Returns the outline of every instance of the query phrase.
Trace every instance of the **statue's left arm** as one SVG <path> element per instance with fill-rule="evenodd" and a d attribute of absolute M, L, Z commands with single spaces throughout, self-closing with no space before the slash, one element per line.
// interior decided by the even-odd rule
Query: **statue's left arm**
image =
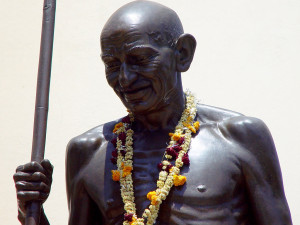
<path fill-rule="evenodd" d="M 261 120 L 254 118 L 242 116 L 234 117 L 224 121 L 220 125 L 221 130 L 228 140 L 239 146 L 237 151 L 235 153 L 240 160 L 242 172 L 252 213 L 253 214 L 256 225 L 288 225 L 292 224 L 289 208 L 285 197 L 280 167 L 274 143 L 270 133 L 267 127 Z"/>

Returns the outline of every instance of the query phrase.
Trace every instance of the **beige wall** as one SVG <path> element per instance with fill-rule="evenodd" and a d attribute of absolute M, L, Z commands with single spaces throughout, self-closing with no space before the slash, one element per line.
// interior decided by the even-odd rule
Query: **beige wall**
<path fill-rule="evenodd" d="M 185 31 L 193 34 L 198 42 L 196 55 L 191 69 L 183 75 L 184 87 L 191 89 L 203 103 L 230 109 L 263 119 L 271 130 L 277 147 L 282 169 L 286 194 L 295 224 L 300 224 L 299 204 L 300 200 L 299 151 L 300 125 L 300 77 L 300 24 L 300 2 L 296 0 L 258 0 L 246 1 L 236 0 L 188 1 L 161 0 L 160 2 L 174 9 L 182 19 Z M 46 156 L 55 166 L 52 192 L 45 206 L 47 214 L 52 224 L 67 224 L 68 213 L 65 190 L 64 167 L 65 147 L 69 139 L 99 124 L 119 117 L 125 114 L 125 110 L 106 83 L 103 66 L 100 59 L 99 36 L 103 24 L 114 10 L 128 1 L 98 1 L 90 0 L 80 1 L 58 0 L 51 91 Z M 21 0 L 1 1 L 0 14 L 1 41 L 0 46 L 0 140 L 1 152 L 0 175 L 1 179 L 0 198 L 0 224 L 18 224 L 16 217 L 17 213 L 14 187 L 12 176 L 17 165 L 27 162 L 30 158 L 35 90 L 39 48 L 42 5 L 42 1 L 30 0 Z"/>

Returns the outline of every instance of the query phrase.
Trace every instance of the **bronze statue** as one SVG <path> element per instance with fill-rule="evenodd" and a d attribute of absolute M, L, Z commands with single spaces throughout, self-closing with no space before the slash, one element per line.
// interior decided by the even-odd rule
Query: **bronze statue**
<path fill-rule="evenodd" d="M 104 27 L 101 36 L 102 59 L 105 65 L 108 83 L 134 117 L 132 125 L 134 143 L 133 166 L 132 176 L 136 208 L 136 217 L 141 218 L 145 209 L 151 204 L 147 197 L 147 193 L 156 189 L 159 170 L 156 165 L 161 162 L 170 139 L 169 133 L 173 132 L 185 110 L 186 98 L 182 88 L 181 73 L 189 70 L 197 43 L 192 35 L 184 33 L 180 20 L 174 11 L 157 3 L 146 1 L 135 1 L 120 8 L 112 15 Z M 266 126 L 261 120 L 223 109 L 197 104 L 197 112 L 195 120 L 200 123 L 200 129 L 193 134 L 188 153 L 189 159 L 181 169 L 180 174 L 186 176 L 187 182 L 181 186 L 173 186 L 165 200 L 161 204 L 155 225 L 173 224 L 224 225 L 287 225 L 292 224 L 289 210 L 284 193 L 279 163 L 272 138 Z M 111 171 L 117 168 L 111 155 L 115 148 L 113 129 L 123 119 L 119 119 L 94 128 L 72 139 L 67 146 L 66 166 L 67 192 L 70 215 L 69 225 L 123 224 L 124 220 L 132 224 L 136 224 L 125 212 L 119 183 L 112 180 Z M 41 164 L 29 163 L 18 167 L 14 177 L 16 184 L 19 207 L 19 221 L 24 224 L 25 208 L 26 202 L 33 200 L 45 201 L 49 195 L 52 176 L 52 166 L 48 160 L 43 160 Z M 42 210 L 40 225 L 50 224 Z"/>

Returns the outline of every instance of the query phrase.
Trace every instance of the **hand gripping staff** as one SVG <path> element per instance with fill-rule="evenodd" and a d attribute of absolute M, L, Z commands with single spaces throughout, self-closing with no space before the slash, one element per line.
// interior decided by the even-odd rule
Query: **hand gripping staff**
<path fill-rule="evenodd" d="M 48 110 L 50 77 L 51 71 L 51 67 L 53 44 L 54 30 L 55 12 L 56 0 L 44 0 L 43 11 L 42 31 L 41 36 L 40 51 L 38 72 L 37 83 L 36 96 L 35 111 L 34 122 L 33 135 L 32 146 L 31 161 L 35 161 L 40 162 L 44 158 L 45 146 L 46 135 L 47 121 Z M 39 225 L 41 206 L 40 202 L 33 201 L 28 204 L 26 211 L 26 216 L 25 225 Z"/>

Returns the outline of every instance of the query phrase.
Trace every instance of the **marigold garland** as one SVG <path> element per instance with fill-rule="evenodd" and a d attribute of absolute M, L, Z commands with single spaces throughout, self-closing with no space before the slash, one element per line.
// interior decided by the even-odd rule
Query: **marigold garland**
<path fill-rule="evenodd" d="M 196 104 L 193 96 L 189 91 L 186 95 L 186 107 L 175 129 L 174 133 L 169 134 L 171 140 L 170 141 L 165 153 L 164 158 L 158 165 L 160 171 L 157 183 L 157 189 L 154 191 L 150 191 L 146 196 L 151 202 L 148 208 L 144 210 L 143 217 L 139 219 L 136 214 L 136 206 L 134 202 L 134 196 L 132 176 L 133 164 L 132 158 L 133 156 L 133 131 L 130 126 L 135 119 L 130 111 L 128 116 L 122 119 L 122 122 L 116 124 L 112 132 L 118 136 L 111 141 L 116 148 L 112 153 L 111 162 L 117 165 L 117 170 L 112 170 L 112 179 L 115 181 L 120 181 L 121 187 L 121 194 L 124 204 L 125 213 L 123 225 L 151 225 L 155 223 L 162 201 L 166 199 L 172 186 L 178 186 L 183 185 L 186 181 L 186 177 L 179 174 L 180 172 L 180 168 L 184 165 L 189 165 L 188 152 L 191 140 L 192 133 L 196 133 L 200 126 L 198 121 L 194 122 L 196 114 Z M 175 158 L 175 162 L 174 166 L 170 161 Z"/>

